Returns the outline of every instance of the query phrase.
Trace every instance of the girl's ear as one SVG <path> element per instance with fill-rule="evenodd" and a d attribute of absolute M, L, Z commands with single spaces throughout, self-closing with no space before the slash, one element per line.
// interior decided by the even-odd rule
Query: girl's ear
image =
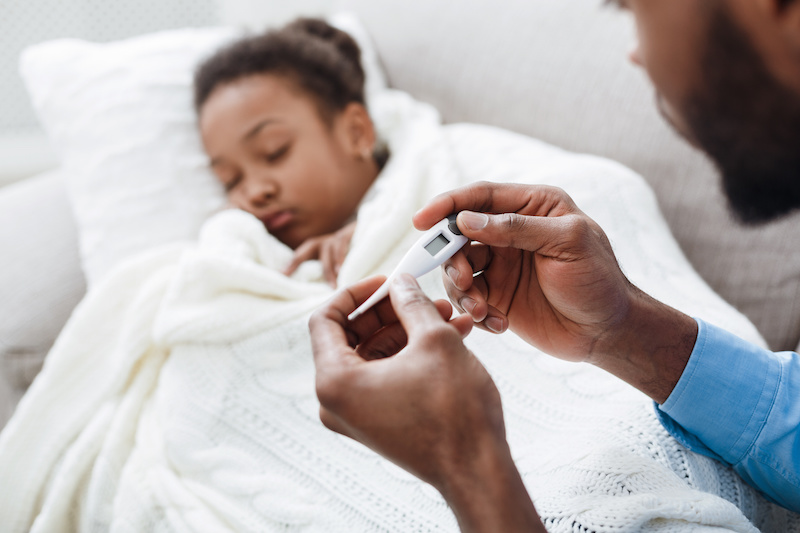
<path fill-rule="evenodd" d="M 354 102 L 349 104 L 341 113 L 339 117 L 339 125 L 346 151 L 354 157 L 360 159 L 368 159 L 372 157 L 374 147 L 376 140 L 376 135 L 373 123 L 364 105 Z"/>

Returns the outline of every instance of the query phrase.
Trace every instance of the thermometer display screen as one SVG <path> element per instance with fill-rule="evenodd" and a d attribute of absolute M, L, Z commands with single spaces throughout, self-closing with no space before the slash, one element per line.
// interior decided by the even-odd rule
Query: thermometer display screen
<path fill-rule="evenodd" d="M 443 235 L 439 234 L 428 244 L 423 248 L 429 252 L 431 256 L 436 256 L 441 250 L 445 248 L 450 241 Z"/>

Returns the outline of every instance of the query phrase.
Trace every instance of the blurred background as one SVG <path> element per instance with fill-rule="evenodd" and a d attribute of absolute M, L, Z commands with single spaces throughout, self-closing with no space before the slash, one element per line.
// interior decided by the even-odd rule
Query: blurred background
<path fill-rule="evenodd" d="M 165 29 L 225 25 L 246 26 L 249 20 L 274 20 L 276 24 L 290 19 L 300 13 L 323 14 L 331 12 L 336 6 L 335 0 L 265 0 L 257 3 L 240 0 L 3 0 L 0 4 L 0 104 L 0 187 L 55 167 L 58 163 L 58 158 L 39 125 L 18 72 L 19 53 L 27 46 L 44 41 L 59 38 L 76 38 L 99 42 L 107 42 Z M 258 13 L 253 13 L 255 3 Z"/>

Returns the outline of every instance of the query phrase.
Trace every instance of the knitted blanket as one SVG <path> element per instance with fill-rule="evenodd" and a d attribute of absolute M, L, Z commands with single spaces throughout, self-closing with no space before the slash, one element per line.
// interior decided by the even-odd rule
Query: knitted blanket
<path fill-rule="evenodd" d="M 238 531 L 371 532 L 458 531 L 453 515 L 435 490 L 353 441 L 326 430 L 319 421 L 307 322 L 309 314 L 331 295 L 317 262 L 308 262 L 290 279 L 279 273 L 292 252 L 269 235 L 254 217 L 239 211 L 224 211 L 207 222 L 198 243 L 182 243 L 152 251 L 125 264 L 87 295 L 60 336 L 43 369 L 0 438 L 0 531 L 89 531 Z M 568 364 L 543 355 L 508 332 L 498 337 L 476 330 L 465 341 L 487 367 L 501 391 L 512 453 L 549 531 L 611 532 L 632 531 L 799 531 L 797 516 L 766 502 L 723 465 L 684 450 L 657 423 L 651 402 L 629 386 L 587 365 Z M 554 184 L 565 188 L 607 231 L 628 277 L 655 297 L 761 343 L 753 325 L 714 294 L 692 270 L 669 233 L 650 190 L 638 176 L 616 164 L 593 157 L 577 156 L 501 130 L 471 125 L 441 126 L 436 111 L 399 93 L 386 92 L 370 108 L 393 155 L 359 213 L 350 253 L 340 271 L 339 285 L 347 285 L 373 273 L 388 273 L 418 235 L 409 222 L 413 213 L 435 194 L 477 179 Z M 445 297 L 439 272 L 433 272 L 420 281 L 430 297 Z"/>

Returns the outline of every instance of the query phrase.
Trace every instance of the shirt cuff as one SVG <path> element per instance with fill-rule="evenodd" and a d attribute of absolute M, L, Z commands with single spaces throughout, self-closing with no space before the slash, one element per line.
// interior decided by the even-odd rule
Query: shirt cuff
<path fill-rule="evenodd" d="M 765 424 L 779 386 L 781 373 L 780 364 L 769 351 L 749 343 L 717 327 L 695 318 L 699 327 L 697 341 L 681 378 L 665 403 L 656 409 L 662 424 L 678 441 L 691 450 L 731 464 L 737 463 L 744 458 Z"/>

